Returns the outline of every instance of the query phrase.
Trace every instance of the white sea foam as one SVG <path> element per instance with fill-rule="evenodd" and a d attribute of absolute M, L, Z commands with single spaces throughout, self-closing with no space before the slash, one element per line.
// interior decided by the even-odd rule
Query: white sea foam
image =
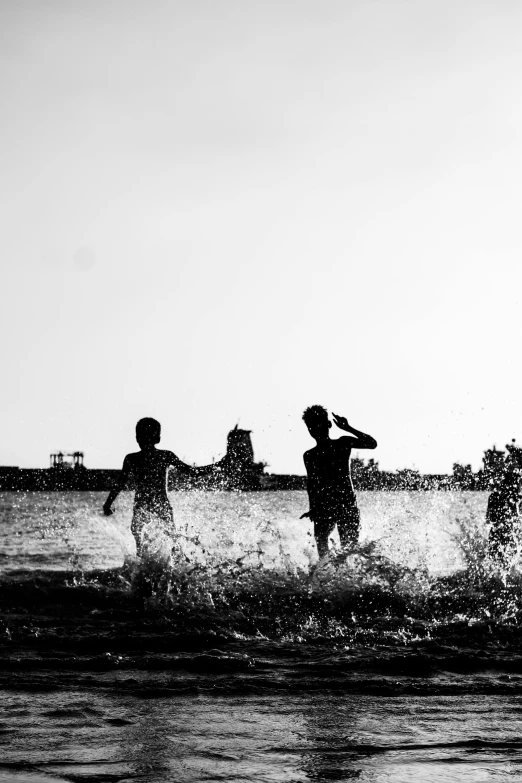
<path fill-rule="evenodd" d="M 242 493 L 179 492 L 170 494 L 175 520 L 172 531 L 159 524 L 145 532 L 146 556 L 167 563 L 174 547 L 179 557 L 204 564 L 208 559 L 239 559 L 252 564 L 262 561 L 266 567 L 306 569 L 318 561 L 310 521 L 298 519 L 309 506 L 305 492 Z M 130 529 L 133 493 L 122 493 L 115 504 L 116 512 L 110 519 L 102 515 L 103 493 L 2 493 L 0 516 L 0 554 L 6 569 L 37 568 L 69 569 L 72 557 L 86 569 L 116 567 L 135 555 L 135 544 Z M 377 541 L 379 554 L 405 567 L 426 570 L 434 574 L 449 573 L 466 565 L 469 557 L 463 549 L 463 529 L 471 532 L 475 541 L 485 534 L 486 493 L 406 492 L 362 492 L 358 494 L 362 521 L 361 542 Z M 334 533 L 332 546 L 339 546 L 338 536 Z"/>

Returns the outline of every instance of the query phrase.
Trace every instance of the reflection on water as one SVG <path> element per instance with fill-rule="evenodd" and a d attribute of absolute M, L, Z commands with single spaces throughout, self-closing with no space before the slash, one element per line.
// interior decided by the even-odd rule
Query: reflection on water
<path fill-rule="evenodd" d="M 395 699 L 325 695 L 214 697 L 209 695 L 145 700 L 120 695 L 93 693 L 87 701 L 81 691 L 62 694 L 3 693 L 0 780 L 17 780 L 20 774 L 35 782 L 45 772 L 49 780 L 142 781 L 153 783 L 196 781 L 313 781 L 320 783 L 333 780 L 398 781 L 508 780 L 516 776 L 522 762 L 522 699 L 493 697 L 450 697 Z"/>
<path fill-rule="evenodd" d="M 308 504 L 304 493 L 173 493 L 175 524 L 171 530 L 148 527 L 144 561 L 133 562 L 134 541 L 130 533 L 132 496 L 122 496 L 115 516 L 108 520 L 99 514 L 104 495 L 96 493 L 5 493 L 0 499 L 0 579 L 2 614 L 0 621 L 0 782 L 107 781 L 316 781 L 349 780 L 376 781 L 501 780 L 515 777 L 521 763 L 522 659 L 522 579 L 519 573 L 498 573 L 484 557 L 486 495 L 481 493 L 361 493 L 362 538 L 369 542 L 349 557 L 338 553 L 318 565 L 310 522 L 298 518 Z"/>

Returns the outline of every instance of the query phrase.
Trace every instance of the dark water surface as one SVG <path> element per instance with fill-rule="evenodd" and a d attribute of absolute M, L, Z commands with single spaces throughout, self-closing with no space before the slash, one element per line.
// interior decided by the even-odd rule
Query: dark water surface
<path fill-rule="evenodd" d="M 0 780 L 143 781 L 239 780 L 508 780 L 521 774 L 522 716 L 522 582 L 516 564 L 501 573 L 486 557 L 483 493 L 367 493 L 362 495 L 363 543 L 356 553 L 346 556 L 338 551 L 318 565 L 308 525 L 297 519 L 307 505 L 303 493 L 185 493 L 173 495 L 176 527 L 149 526 L 143 561 L 136 562 L 129 530 L 131 497 L 123 497 L 115 519 L 101 518 L 99 494 L 4 493 L 0 500 L 0 692 Z"/>
<path fill-rule="evenodd" d="M 522 700 L 518 697 L 439 696 L 386 698 L 366 695 L 312 693 L 228 695 L 208 694 L 146 697 L 126 694 L 115 688 L 86 692 L 82 689 L 61 690 L 53 694 L 9 692 L 4 694 L 1 742 L 0 781 L 162 781 L 336 781 L 357 779 L 363 781 L 475 781 L 517 778 L 522 770 Z"/>

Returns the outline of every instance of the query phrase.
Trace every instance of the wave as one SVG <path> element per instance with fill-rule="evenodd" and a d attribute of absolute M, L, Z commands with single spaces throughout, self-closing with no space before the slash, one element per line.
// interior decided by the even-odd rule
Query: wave
<path fill-rule="evenodd" d="M 465 687 L 457 682 L 459 674 L 467 674 L 467 687 L 494 687 L 498 693 L 522 688 L 522 658 L 518 653 L 521 645 L 522 579 L 517 562 L 499 563 L 488 558 L 485 533 L 464 520 L 453 535 L 462 552 L 464 567 L 450 574 L 436 575 L 423 568 L 407 568 L 382 554 L 379 542 L 365 543 L 349 553 L 337 551 L 310 568 L 295 565 L 273 534 L 269 553 L 260 545 L 235 558 L 205 551 L 197 537 L 173 536 L 154 523 L 146 530 L 141 560 L 128 555 L 123 567 L 104 570 L 36 571 L 13 571 L 0 577 L 2 608 L 0 627 L 0 672 L 28 677 L 28 672 L 93 672 L 160 671 L 180 674 L 174 689 L 193 687 L 192 676 L 209 683 L 213 678 L 242 677 L 242 687 L 277 687 L 278 676 L 284 673 L 286 685 L 317 687 L 389 691 L 409 687 L 424 689 Z M 418 680 L 415 685 L 405 683 L 404 677 Z M 487 684 L 479 678 L 489 672 Z"/>
<path fill-rule="evenodd" d="M 522 578 L 517 570 L 507 574 L 488 564 L 481 568 L 468 568 L 447 576 L 431 576 L 425 571 L 400 567 L 375 552 L 375 544 L 370 544 L 350 554 L 336 554 L 310 570 L 265 568 L 261 558 L 257 564 L 246 562 L 247 558 L 199 563 L 182 556 L 166 565 L 148 560 L 131 562 L 118 569 L 84 572 L 17 571 L 1 578 L 4 611 L 3 636 L 8 636 L 9 618 L 13 627 L 32 629 L 35 639 L 38 632 L 35 623 L 60 615 L 63 623 L 87 617 L 99 630 L 109 617 L 117 627 L 118 614 L 134 613 L 145 623 L 160 623 L 165 629 L 213 631 L 238 638 L 242 635 L 302 642 L 324 640 L 367 643 L 371 640 L 389 643 L 441 638 L 460 633 L 469 639 L 476 638 L 480 629 L 490 637 L 495 629 L 516 634 L 522 606 Z"/>

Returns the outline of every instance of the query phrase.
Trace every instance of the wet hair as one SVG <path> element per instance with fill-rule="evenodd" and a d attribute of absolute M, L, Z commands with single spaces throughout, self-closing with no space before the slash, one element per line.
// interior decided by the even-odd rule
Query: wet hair
<path fill-rule="evenodd" d="M 314 405 L 307 408 L 304 412 L 302 418 L 307 426 L 321 421 L 328 422 L 328 413 L 326 409 L 322 406 L 318 405 Z"/>
<path fill-rule="evenodd" d="M 136 425 L 136 438 L 138 443 L 155 444 L 160 443 L 161 433 L 161 426 L 159 422 L 153 418 L 146 417 L 139 420 Z"/>

